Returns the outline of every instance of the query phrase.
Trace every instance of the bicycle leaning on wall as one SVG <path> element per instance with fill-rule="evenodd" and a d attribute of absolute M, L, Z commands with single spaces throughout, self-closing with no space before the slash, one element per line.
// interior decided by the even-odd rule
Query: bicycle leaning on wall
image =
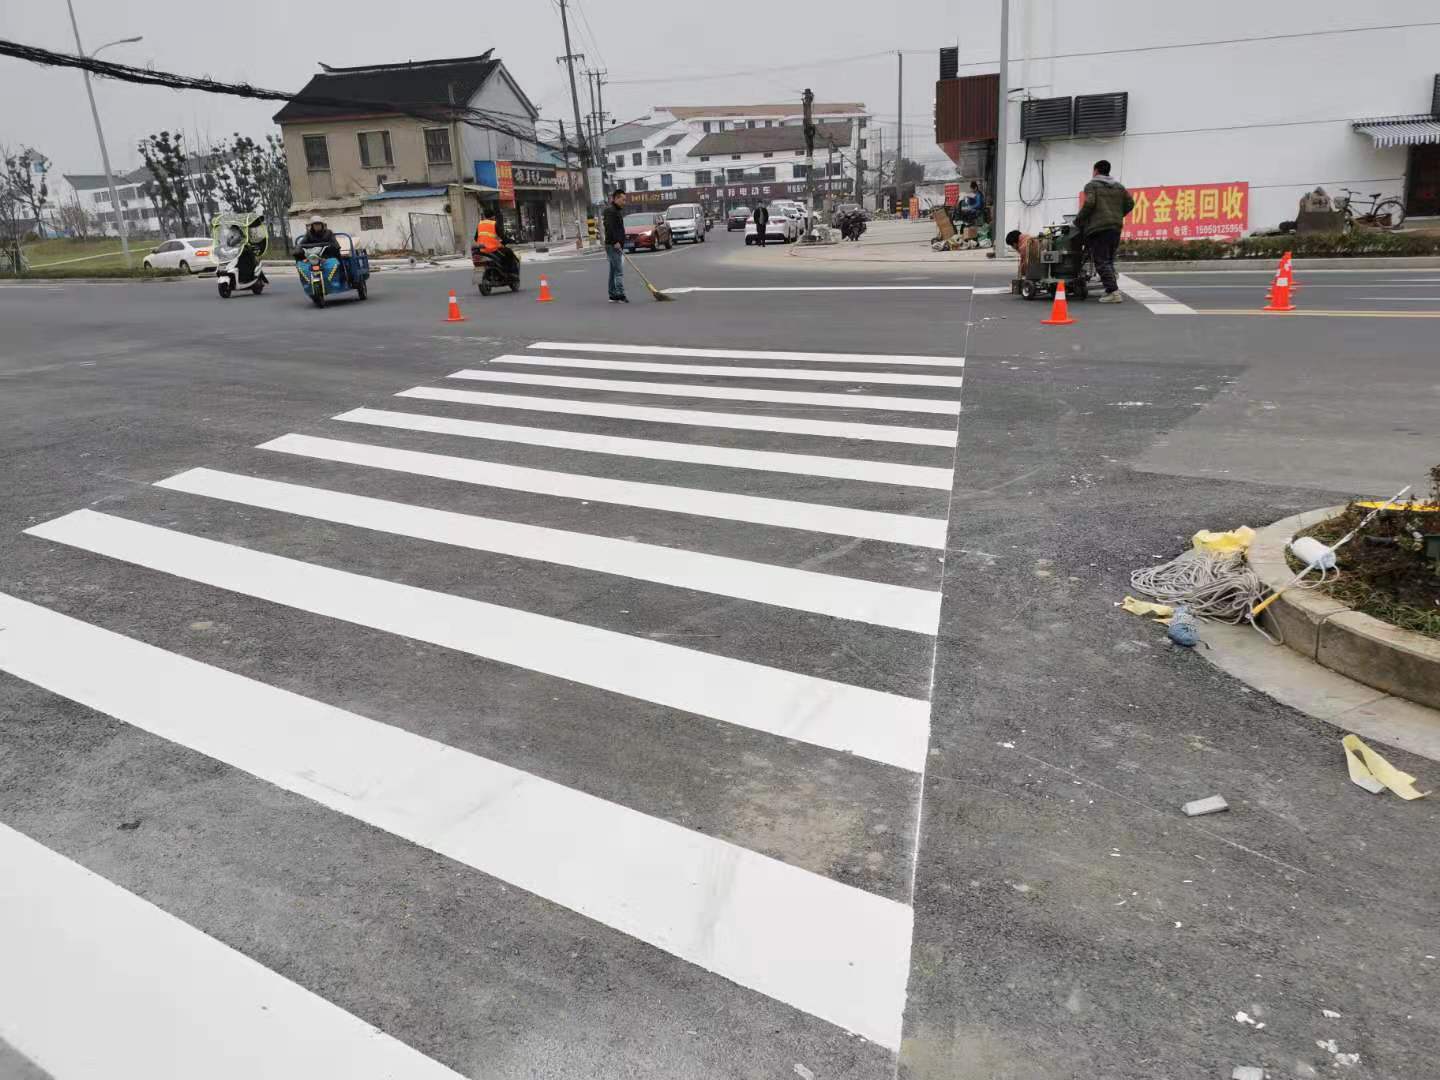
<path fill-rule="evenodd" d="M 1359 192 L 1341 188 L 1345 195 L 1335 200 L 1335 208 L 1344 215 L 1343 227 L 1348 233 L 1358 226 L 1385 229 L 1396 229 L 1405 219 L 1406 211 L 1402 200 L 1396 197 L 1381 198 L 1382 193 L 1373 193 L 1368 196 L 1370 200 L 1369 207 L 1358 211 L 1356 200 L 1365 198 Z"/>

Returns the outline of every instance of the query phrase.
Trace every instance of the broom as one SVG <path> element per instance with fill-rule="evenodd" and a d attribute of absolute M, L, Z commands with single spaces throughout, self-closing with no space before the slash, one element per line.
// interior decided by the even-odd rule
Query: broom
<path fill-rule="evenodd" d="M 627 254 L 624 256 L 625 260 L 640 278 L 649 292 L 656 301 L 671 301 L 673 298 L 661 290 L 657 289 L 645 276 L 641 270 L 637 267 Z"/>

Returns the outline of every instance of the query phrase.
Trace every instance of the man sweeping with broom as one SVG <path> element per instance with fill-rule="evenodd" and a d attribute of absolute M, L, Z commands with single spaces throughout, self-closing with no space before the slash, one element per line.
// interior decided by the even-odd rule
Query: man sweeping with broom
<path fill-rule="evenodd" d="M 624 250 L 625 238 L 624 211 L 625 193 L 615 190 L 603 213 L 603 236 L 609 268 L 608 289 L 610 303 L 629 303 L 624 288 Z"/>

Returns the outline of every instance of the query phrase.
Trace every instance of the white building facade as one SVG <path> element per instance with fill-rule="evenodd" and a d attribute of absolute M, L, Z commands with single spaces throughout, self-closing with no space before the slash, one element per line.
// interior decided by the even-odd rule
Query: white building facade
<path fill-rule="evenodd" d="M 1337 0 L 1214 0 L 1184 17 L 1171 9 L 1126 4 L 1107 17 L 1102 5 L 1073 5 L 1054 0 L 1012 0 L 1007 161 L 1003 183 L 1007 226 L 1031 231 L 1073 212 L 1096 159 L 1107 159 L 1126 186 L 1143 193 L 1144 222 L 1131 215 L 1126 234 L 1170 239 L 1239 235 L 1295 219 L 1300 195 L 1319 187 L 1336 196 L 1346 189 L 1405 198 L 1411 215 L 1440 213 L 1440 30 L 1434 0 L 1380 0 L 1364 6 Z M 937 86 L 937 140 L 968 178 L 993 169 L 994 124 L 985 130 L 986 113 L 994 111 L 999 8 L 974 11 L 964 36 Z"/>

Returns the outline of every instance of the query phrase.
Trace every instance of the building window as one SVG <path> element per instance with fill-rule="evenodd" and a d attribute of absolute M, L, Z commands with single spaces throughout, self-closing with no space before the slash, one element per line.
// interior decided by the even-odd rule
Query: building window
<path fill-rule="evenodd" d="M 719 132 L 724 132 L 726 129 L 726 122 L 722 120 L 718 121 L 716 129 Z"/>
<path fill-rule="evenodd" d="M 446 128 L 428 128 L 423 131 L 427 158 L 427 163 L 432 165 L 451 164 L 452 160 L 450 137 L 450 131 Z"/>
<path fill-rule="evenodd" d="M 642 162 L 642 155 L 639 151 L 632 154 L 632 165 L 636 167 L 641 166 Z"/>
<path fill-rule="evenodd" d="M 360 231 L 379 231 L 383 230 L 383 218 L 377 215 L 373 216 L 362 215 L 359 219 L 359 225 Z"/>
<path fill-rule="evenodd" d="M 744 168 L 731 168 L 726 170 L 727 182 L 741 182 L 744 178 Z"/>
<path fill-rule="evenodd" d="M 663 150 L 663 163 L 672 163 L 672 150 L 667 148 Z"/>
<path fill-rule="evenodd" d="M 775 181 L 775 166 L 764 166 L 759 169 L 759 179 L 762 181 Z"/>
<path fill-rule="evenodd" d="M 648 190 L 648 182 L 643 178 L 636 178 L 634 181 L 634 191 L 638 192 Z"/>
<path fill-rule="evenodd" d="M 708 155 L 703 155 L 698 158 L 702 162 L 709 162 L 710 158 Z"/>
<path fill-rule="evenodd" d="M 327 138 L 324 134 L 317 135 L 304 135 L 303 142 L 307 170 L 312 172 L 321 171 L 328 171 L 330 167 Z"/>
<path fill-rule="evenodd" d="M 646 154 L 646 164 L 652 166 L 658 165 L 662 162 L 658 151 L 648 151 Z"/>
<path fill-rule="evenodd" d="M 361 163 L 363 168 L 375 168 L 393 166 L 394 163 L 389 130 L 357 133 Z"/>
<path fill-rule="evenodd" d="M 792 179 L 804 179 L 807 175 L 806 164 L 797 163 L 792 165 Z"/>
<path fill-rule="evenodd" d="M 763 125 L 768 128 L 773 126 L 773 122 L 770 120 L 766 120 Z"/>
<path fill-rule="evenodd" d="M 712 126 L 710 121 L 703 121 L 702 126 L 703 132 L 707 134 L 711 132 L 711 126 Z"/>
<path fill-rule="evenodd" d="M 624 168 L 625 164 L 625 159 L 623 154 L 615 156 L 615 166 L 617 169 Z"/>
<path fill-rule="evenodd" d="M 662 173 L 660 176 L 660 186 L 663 188 L 667 188 L 672 186 L 672 174 L 666 173 Z"/>
<path fill-rule="evenodd" d="M 737 161 L 741 159 L 741 154 L 732 154 L 729 158 L 733 161 Z"/>
<path fill-rule="evenodd" d="M 698 187 L 712 184 L 712 170 L 696 170 L 695 175 L 695 183 Z"/>
<path fill-rule="evenodd" d="M 764 158 L 773 158 L 773 152 L 764 152 L 763 155 Z"/>
<path fill-rule="evenodd" d="M 842 162 L 831 162 L 828 166 L 828 175 L 833 177 L 842 175 Z"/>
<path fill-rule="evenodd" d="M 626 192 L 626 181 L 622 180 L 617 180 L 614 184 L 614 191 L 622 193 Z"/>
<path fill-rule="evenodd" d="M 867 149 L 867 140 L 863 138 L 859 140 L 859 149 L 863 150 Z"/>
<path fill-rule="evenodd" d="M 858 125 L 860 129 L 865 129 L 867 126 L 867 117 L 863 116 L 859 118 Z"/>
<path fill-rule="evenodd" d="M 756 127 L 756 121 L 750 119 L 747 123 L 747 128 L 752 129 Z"/>

